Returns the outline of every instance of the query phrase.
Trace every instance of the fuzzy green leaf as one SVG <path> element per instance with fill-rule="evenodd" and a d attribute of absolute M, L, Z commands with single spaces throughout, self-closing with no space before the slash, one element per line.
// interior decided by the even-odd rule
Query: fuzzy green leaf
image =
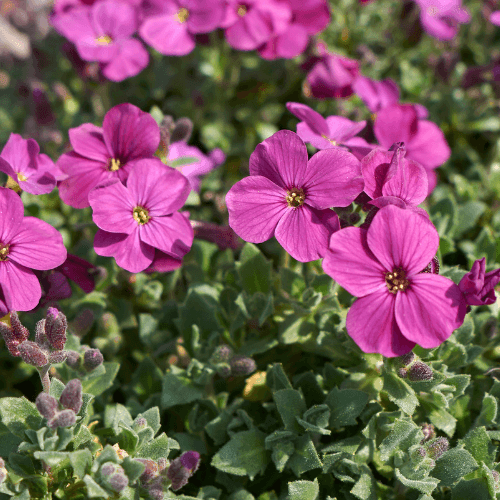
<path fill-rule="evenodd" d="M 301 480 L 288 483 L 289 500 L 317 500 L 319 493 L 319 485 L 317 477 L 314 481 Z"/>

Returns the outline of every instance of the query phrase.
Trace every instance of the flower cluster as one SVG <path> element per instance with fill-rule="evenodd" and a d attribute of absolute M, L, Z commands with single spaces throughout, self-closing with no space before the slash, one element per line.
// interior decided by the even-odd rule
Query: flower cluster
<path fill-rule="evenodd" d="M 164 55 L 181 56 L 188 54 L 195 48 L 197 35 L 211 32 L 219 28 L 224 30 L 227 42 L 234 48 L 240 50 L 258 50 L 262 57 L 267 59 L 292 58 L 304 52 L 311 36 L 323 30 L 331 18 L 326 0 L 153 0 L 146 2 L 132 0 L 99 0 L 95 1 L 71 0 L 57 0 L 51 22 L 58 32 L 74 43 L 79 56 L 85 61 L 99 61 L 103 75 L 110 80 L 119 81 L 136 75 L 146 67 L 149 61 L 149 54 L 140 41 L 133 36 L 137 33 L 145 43 Z"/>

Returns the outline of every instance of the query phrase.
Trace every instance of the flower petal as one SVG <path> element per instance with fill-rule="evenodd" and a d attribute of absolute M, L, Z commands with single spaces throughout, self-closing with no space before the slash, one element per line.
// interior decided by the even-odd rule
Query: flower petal
<path fill-rule="evenodd" d="M 395 319 L 394 310 L 394 296 L 387 291 L 379 291 L 357 299 L 350 307 L 346 320 L 346 328 L 348 333 L 364 353 L 378 353 L 388 357 L 400 356 L 409 352 L 416 344 L 404 337 Z"/>
<path fill-rule="evenodd" d="M 15 235 L 10 239 L 9 260 L 12 260 L 25 267 L 38 270 L 45 270 L 52 269 L 60 265 L 66 260 L 67 254 L 61 235 L 56 229 L 49 224 L 41 220 L 34 217 L 24 217 L 20 226 Z"/>
<path fill-rule="evenodd" d="M 302 121 L 317 135 L 329 137 L 329 129 L 325 118 L 320 114 L 308 106 L 304 104 L 293 102 L 289 102 L 285 105 L 289 111 Z"/>
<path fill-rule="evenodd" d="M 41 297 L 41 287 L 39 282 L 33 271 L 8 259 L 8 261 L 0 262 L 0 282 L 6 305 L 9 311 L 29 311 L 35 308 L 38 304 Z"/>
<path fill-rule="evenodd" d="M 387 149 L 393 144 L 397 142 L 404 142 L 407 149 L 409 143 L 413 136 L 417 132 L 418 124 L 417 113 L 412 105 L 392 104 L 380 110 L 376 118 L 374 125 L 374 132 L 377 139 L 382 146 Z"/>
<path fill-rule="evenodd" d="M 71 128 L 69 131 L 70 142 L 76 153 L 86 158 L 96 160 L 105 164 L 109 160 L 110 155 L 104 142 L 103 132 L 102 128 L 89 123 L 85 123 L 75 128 Z"/>
<path fill-rule="evenodd" d="M 0 243 L 9 244 L 13 236 L 18 232 L 23 220 L 24 214 L 24 207 L 19 195 L 10 189 L 6 188 L 0 188 Z"/>
<path fill-rule="evenodd" d="M 127 38 L 133 35 L 137 29 L 137 15 L 134 8 L 126 2 L 118 4 L 113 0 L 104 0 L 93 4 L 91 12 L 92 23 L 95 31 L 99 36 L 104 35 L 110 35 L 113 39 L 118 38 Z"/>
<path fill-rule="evenodd" d="M 113 58 L 107 62 L 102 69 L 103 75 L 108 79 L 112 81 L 118 82 L 131 77 L 135 76 L 143 70 L 149 64 L 149 54 L 140 41 L 132 38 L 128 39 L 118 40 L 116 44 L 118 48 L 117 52 Z"/>
<path fill-rule="evenodd" d="M 328 244 L 330 237 L 334 232 L 339 230 L 340 226 L 337 214 L 332 210 L 317 210 L 305 204 L 297 208 L 287 208 L 284 214 L 279 221 L 276 227 L 275 234 L 277 240 L 290 255 L 295 259 L 302 262 L 308 262 L 324 257 L 328 249 Z"/>
<path fill-rule="evenodd" d="M 367 233 L 368 246 L 375 256 L 388 271 L 393 271 L 396 267 L 401 267 L 405 270 L 407 277 L 417 274 L 423 270 L 436 254 L 439 244 L 439 236 L 437 231 L 429 220 L 417 213 L 409 210 L 403 210 L 393 205 L 388 205 L 379 210 L 372 221 Z"/>
<path fill-rule="evenodd" d="M 0 154 L 1 158 L 8 162 L 14 171 L 14 172 L 19 173 L 19 172 L 27 174 L 36 170 L 37 166 L 37 158 L 40 151 L 38 144 L 34 139 L 24 139 L 18 134 L 11 133 L 8 140 Z"/>
<path fill-rule="evenodd" d="M 266 177 L 275 184 L 287 190 L 293 187 L 302 187 L 303 183 L 303 179 L 307 168 L 308 158 L 307 149 L 303 141 L 294 132 L 287 130 L 280 130 L 258 145 L 250 157 L 250 172 L 252 176 L 258 175 Z"/>
<path fill-rule="evenodd" d="M 177 259 L 161 251 L 156 249 L 155 254 L 153 261 L 149 267 L 145 271 L 146 273 L 157 272 L 170 272 L 176 270 L 182 266 L 182 259 Z"/>
<path fill-rule="evenodd" d="M 364 192 L 373 199 L 375 199 L 382 196 L 382 189 L 385 182 L 393 155 L 393 153 L 380 149 L 375 149 L 361 160 L 361 168 L 364 181 Z"/>
<path fill-rule="evenodd" d="M 423 273 L 412 277 L 410 286 L 403 292 L 397 292 L 395 311 L 396 320 L 404 336 L 414 342 L 425 348 L 432 348 L 436 347 L 446 340 L 463 322 L 466 312 L 466 303 L 459 287 L 448 278 L 439 275 Z"/>
<path fill-rule="evenodd" d="M 26 181 L 20 181 L 18 178 L 18 183 L 22 190 L 34 195 L 47 194 L 51 192 L 54 188 L 56 184 L 56 180 L 52 174 L 48 172 L 39 172 L 31 175 L 29 177 Z"/>
<path fill-rule="evenodd" d="M 319 135 L 314 131 L 304 122 L 298 122 L 296 130 L 297 130 L 297 134 L 304 142 L 309 143 L 316 148 L 320 150 L 324 149 L 328 149 L 333 147 L 337 147 L 337 145 L 328 139 L 323 137 Z"/>
<path fill-rule="evenodd" d="M 309 161 L 302 185 L 306 195 L 306 203 L 313 207 L 321 210 L 332 207 L 341 207 L 348 206 L 363 190 L 364 184 L 359 160 L 352 154 L 339 148 L 332 148 L 317 152 Z"/>
<path fill-rule="evenodd" d="M 229 225 L 240 237 L 246 241 L 254 243 L 260 243 L 269 239 L 273 236 L 277 224 L 288 208 L 286 200 L 286 192 L 266 177 L 254 175 L 243 179 L 232 186 L 226 196 L 226 202 L 229 213 Z"/>
<path fill-rule="evenodd" d="M 426 120 L 418 120 L 418 129 L 416 133 L 408 144 L 406 144 L 407 150 L 407 157 L 422 164 L 426 168 L 435 168 L 440 166 L 448 160 L 451 155 L 451 151 L 449 147 L 442 131 L 436 124 Z"/>
<path fill-rule="evenodd" d="M 329 130 L 328 137 L 338 142 L 343 143 L 357 135 L 362 130 L 366 127 L 366 121 L 355 122 L 341 116 L 330 116 L 326 118 Z"/>
<path fill-rule="evenodd" d="M 385 269 L 376 259 L 368 247 L 366 240 L 366 231 L 360 228 L 348 227 L 333 234 L 330 240 L 329 249 L 323 261 L 323 268 L 325 272 L 341 285 L 345 289 L 354 296 L 361 297 L 386 288 L 385 279 Z"/>

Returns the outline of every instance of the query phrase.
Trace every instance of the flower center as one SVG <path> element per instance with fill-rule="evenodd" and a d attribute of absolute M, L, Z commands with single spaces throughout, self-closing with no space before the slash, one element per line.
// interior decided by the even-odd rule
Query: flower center
<path fill-rule="evenodd" d="M 338 142 L 334 140 L 331 139 L 325 135 L 322 135 L 322 138 L 326 139 L 328 141 L 334 146 L 338 146 Z"/>
<path fill-rule="evenodd" d="M 241 17 L 244 17 L 247 13 L 247 7 L 244 5 L 239 5 L 237 10 L 237 14 Z"/>
<path fill-rule="evenodd" d="M 27 177 L 23 174 L 21 173 L 17 173 L 18 182 L 22 181 L 24 181 L 22 182 L 27 181 Z"/>
<path fill-rule="evenodd" d="M 112 158 L 108 160 L 108 170 L 114 172 L 120 169 L 121 164 L 120 160 L 115 158 Z"/>
<path fill-rule="evenodd" d="M 95 42 L 99 45 L 105 46 L 110 44 L 112 43 L 112 39 L 110 36 L 106 35 L 102 35 L 95 39 Z"/>
<path fill-rule="evenodd" d="M 437 15 L 439 13 L 439 9 L 435 6 L 430 6 L 427 10 L 427 14 L 433 17 Z"/>
<path fill-rule="evenodd" d="M 151 218 L 149 214 L 148 210 L 140 206 L 136 206 L 133 211 L 133 219 L 137 221 L 139 225 L 143 225 L 147 223 L 148 223 Z"/>
<path fill-rule="evenodd" d="M 0 243 L 0 261 L 4 261 L 8 260 L 9 249 L 9 245 L 4 245 Z"/>
<path fill-rule="evenodd" d="M 187 9 L 183 7 L 182 9 L 181 7 L 177 13 L 177 17 L 179 22 L 182 23 L 186 22 L 189 17 L 189 13 L 188 9 Z"/>
<path fill-rule="evenodd" d="M 288 204 L 289 207 L 296 208 L 304 204 L 305 196 L 303 189 L 294 187 L 287 191 L 287 193 L 286 200 Z"/>
<path fill-rule="evenodd" d="M 391 272 L 385 273 L 385 280 L 388 288 L 391 293 L 395 294 L 399 291 L 403 291 L 407 289 L 410 283 L 406 278 L 406 274 L 402 267 L 398 267 Z"/>

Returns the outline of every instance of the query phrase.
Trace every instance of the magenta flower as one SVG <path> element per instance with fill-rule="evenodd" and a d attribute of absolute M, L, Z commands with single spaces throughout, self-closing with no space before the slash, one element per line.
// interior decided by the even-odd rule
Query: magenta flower
<path fill-rule="evenodd" d="M 198 192 L 200 192 L 201 176 L 205 175 L 216 168 L 225 161 L 225 155 L 220 149 L 216 149 L 207 156 L 196 147 L 187 145 L 184 141 L 177 141 L 169 145 L 168 151 L 167 162 L 173 166 L 189 180 L 192 189 Z M 177 165 L 176 160 L 180 160 L 185 157 L 188 163 Z"/>
<path fill-rule="evenodd" d="M 285 29 L 274 34 L 264 45 L 259 48 L 259 52 L 262 57 L 266 59 L 287 58 L 292 58 L 297 56 L 304 52 L 309 42 L 310 36 L 318 33 L 324 29 L 328 24 L 330 20 L 330 14 L 328 5 L 325 0 L 286 0 L 291 9 L 292 15 L 289 24 Z"/>
<path fill-rule="evenodd" d="M 224 8 L 221 0 L 149 0 L 148 15 L 141 25 L 139 32 L 142 39 L 149 45 L 162 54 L 180 56 L 190 53 L 195 48 L 195 35 L 201 33 L 207 33 L 217 28 L 220 24 L 224 15 Z"/>
<path fill-rule="evenodd" d="M 304 66 L 309 69 L 307 76 L 307 81 L 312 96 L 316 98 L 342 98 L 349 97 L 353 92 L 353 84 L 359 73 L 358 62 L 354 60 L 329 52 L 323 43 L 317 43 L 317 49 L 319 53 L 319 57 L 314 57 Z"/>
<path fill-rule="evenodd" d="M 16 182 L 17 182 L 22 190 L 35 195 L 50 193 L 55 186 L 56 181 L 50 170 L 54 168 L 54 164 L 48 156 L 43 154 L 39 154 L 40 150 L 37 142 L 32 139 L 24 139 L 18 134 L 11 133 L 8 140 L 0 154 L 0 170 L 10 176 Z"/>
<path fill-rule="evenodd" d="M 260 243 L 274 236 L 287 252 L 297 260 L 304 262 L 315 260 L 323 256 L 327 249 L 329 236 L 340 228 L 338 217 L 329 207 L 349 205 L 363 189 L 359 161 L 350 153 L 339 148 L 324 150 L 317 153 L 309 160 L 305 144 L 295 133 L 282 129 L 258 145 L 250 158 L 250 176 L 239 181 L 229 190 L 226 199 L 229 215 L 229 225 L 245 241 Z"/>
<path fill-rule="evenodd" d="M 54 228 L 45 222 L 33 217 L 24 217 L 24 209 L 21 199 L 14 191 L 4 188 L 0 188 L 0 316 L 4 315 L 9 311 L 28 311 L 36 307 L 41 297 L 41 289 L 40 284 L 33 270 L 45 270 L 52 269 L 62 264 L 66 258 L 66 251 L 60 233 Z"/>
<path fill-rule="evenodd" d="M 408 352 L 417 344 L 425 348 L 434 348 L 443 342 L 462 324 L 466 311 L 466 305 L 460 288 L 449 279 L 440 275 L 421 272 L 433 258 L 439 246 L 439 236 L 433 225 L 425 218 L 409 210 L 404 210 L 392 205 L 383 208 L 376 214 L 368 230 L 353 227 L 345 228 L 332 235 L 329 249 L 323 262 L 323 270 L 351 294 L 359 298 L 353 303 L 347 315 L 346 330 L 363 352 L 376 352 L 388 357 L 400 356 Z"/>
<path fill-rule="evenodd" d="M 463 7 L 461 0 L 414 0 L 420 8 L 420 21 L 425 31 L 430 35 L 440 40 L 451 40 L 458 33 L 458 24 L 468 23 L 471 17 L 467 9 Z"/>
<path fill-rule="evenodd" d="M 361 160 L 361 168 L 365 183 L 364 192 L 373 199 L 370 204 L 380 208 L 388 204 L 392 204 L 404 209 L 409 208 L 427 216 L 425 210 L 416 207 L 425 200 L 428 192 L 428 181 L 425 169 L 418 163 L 405 158 L 405 147 L 399 146 L 393 151 L 386 151 L 379 149 L 373 151 Z"/>
<path fill-rule="evenodd" d="M 70 129 L 69 136 L 73 151 L 63 154 L 57 162 L 57 166 L 69 177 L 62 181 L 59 186 L 60 197 L 67 204 L 76 208 L 82 208 L 89 206 L 88 197 L 90 190 L 98 184 L 108 179 L 119 178 L 122 182 L 126 181 L 130 171 L 137 160 L 148 158 L 152 158 L 160 143 L 160 130 L 156 122 L 149 114 L 130 104 L 121 104 L 114 107 L 105 114 L 102 128 L 89 123 Z"/>
<path fill-rule="evenodd" d="M 493 24 L 500 26 L 500 10 L 499 10 L 491 13 L 489 17 L 489 21 Z"/>
<path fill-rule="evenodd" d="M 318 113 L 309 107 L 300 103 L 288 102 L 286 106 L 289 111 L 302 121 L 297 124 L 297 134 L 304 142 L 308 142 L 318 149 L 326 149 L 343 146 L 348 147 L 357 158 L 361 159 L 373 149 L 365 140 L 359 137 L 355 137 L 366 125 L 366 121 L 354 122 L 346 118 L 339 116 L 330 116 L 325 119 Z"/>
<path fill-rule="evenodd" d="M 287 3 L 274 0 L 227 0 L 227 5 L 225 13 L 225 17 L 221 25 L 225 30 L 226 41 L 234 48 L 240 50 L 253 50 L 266 43 L 273 35 L 284 32 L 289 25 L 292 18 L 292 12 L 290 7 Z"/>
<path fill-rule="evenodd" d="M 466 301 L 468 305 L 476 305 L 476 306 L 493 304 L 496 300 L 495 292 L 495 288 L 500 282 L 500 268 L 486 273 L 485 270 L 486 266 L 484 257 L 475 261 L 470 272 L 465 275 L 461 280 L 458 286 L 463 293 Z"/>
<path fill-rule="evenodd" d="M 119 266 L 133 273 L 141 272 L 149 267 L 155 257 L 155 249 L 179 260 L 190 250 L 193 239 L 193 230 L 187 218 L 176 211 L 182 207 L 190 191 L 189 181 L 180 173 L 164 165 L 160 160 L 139 160 L 128 178 L 126 187 L 118 180 L 111 180 L 94 188 L 89 195 L 89 201 L 93 211 L 93 220 L 100 229 L 94 238 L 94 247 L 97 254 L 104 256 L 113 256 Z"/>
<path fill-rule="evenodd" d="M 104 76 L 113 81 L 120 81 L 136 75 L 146 67 L 149 61 L 149 54 L 138 39 L 131 38 L 138 28 L 138 19 L 136 9 L 128 3 L 120 0 L 104 0 L 95 3 L 91 6 L 71 9 L 66 12 L 55 13 L 50 20 L 58 32 L 74 43 L 81 58 L 87 61 L 97 61 L 101 63 Z"/>
<path fill-rule="evenodd" d="M 429 184 L 429 193 L 433 190 L 437 182 L 436 174 L 432 171 L 450 158 L 451 152 L 443 133 L 435 123 L 425 120 L 419 119 L 415 106 L 407 104 L 393 104 L 381 110 L 378 114 L 374 124 L 374 132 L 377 139 L 382 146 L 387 149 L 396 142 L 403 142 L 406 148 L 406 157 L 419 163 L 426 168 Z"/>

